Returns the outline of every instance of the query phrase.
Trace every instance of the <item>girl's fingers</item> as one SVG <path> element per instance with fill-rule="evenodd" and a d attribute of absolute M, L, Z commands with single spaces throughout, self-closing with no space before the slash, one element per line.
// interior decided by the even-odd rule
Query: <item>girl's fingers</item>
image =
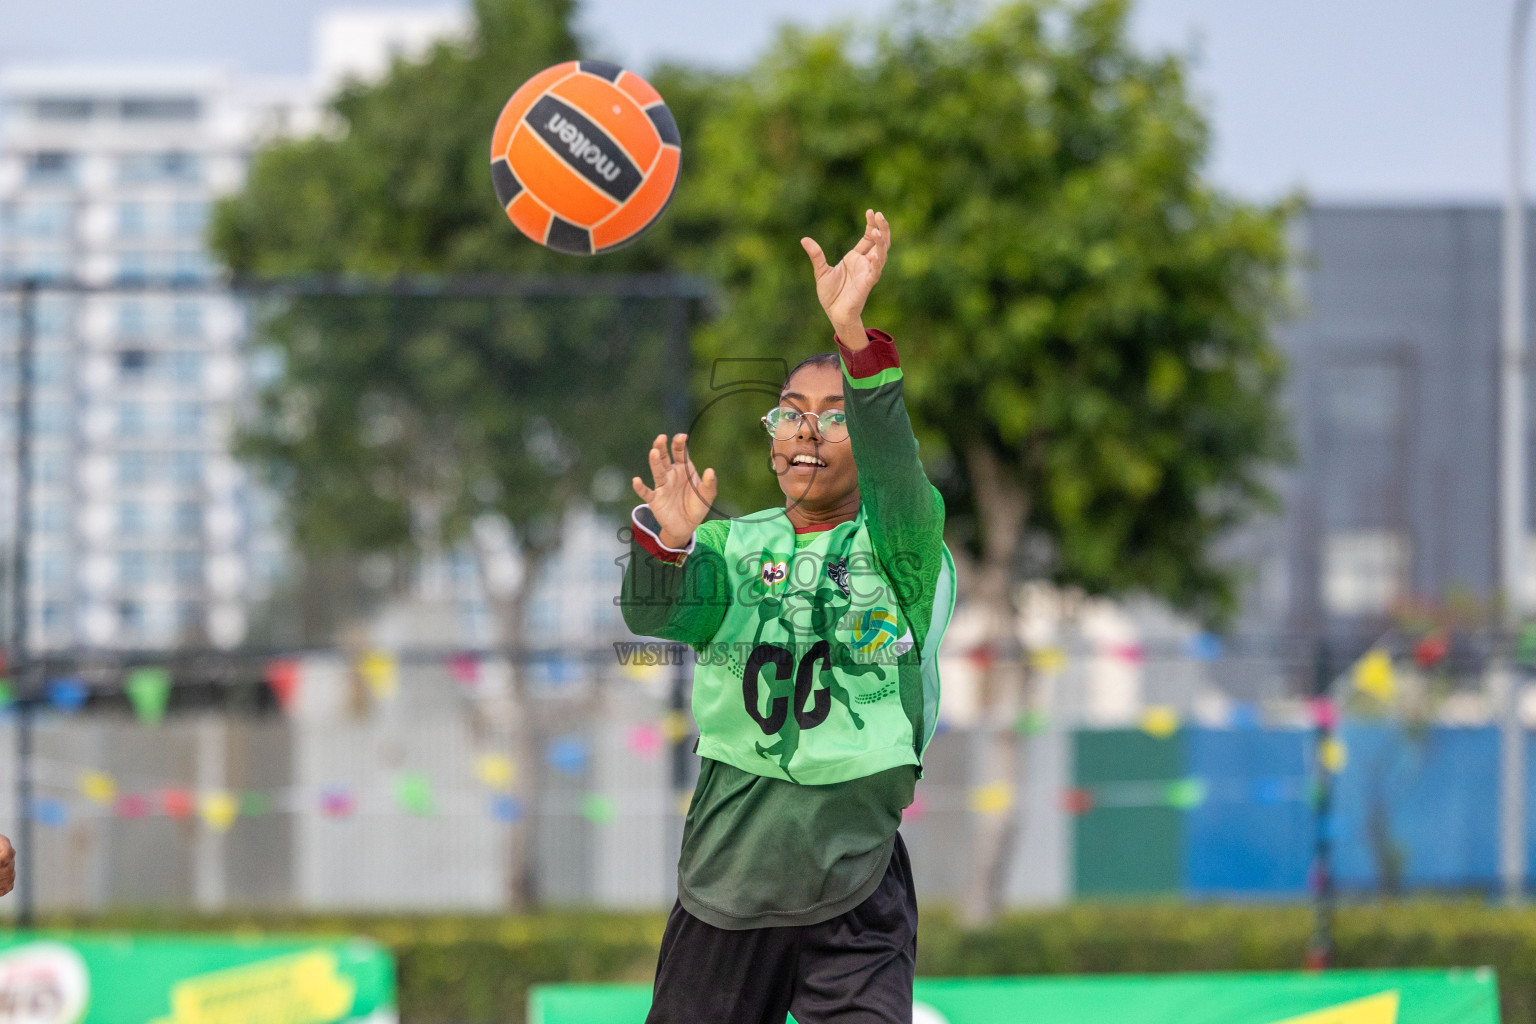
<path fill-rule="evenodd" d="M 700 484 L 700 492 L 707 504 L 713 504 L 718 492 L 718 481 L 713 468 L 707 468 L 704 472 Z"/>
<path fill-rule="evenodd" d="M 685 465 L 687 461 L 686 446 L 686 434 L 680 433 L 673 436 L 671 448 L 672 462 L 678 465 Z"/>
<path fill-rule="evenodd" d="M 639 476 L 632 478 L 632 484 L 633 488 L 642 501 L 649 504 L 654 496 L 654 490 L 645 486 Z"/>

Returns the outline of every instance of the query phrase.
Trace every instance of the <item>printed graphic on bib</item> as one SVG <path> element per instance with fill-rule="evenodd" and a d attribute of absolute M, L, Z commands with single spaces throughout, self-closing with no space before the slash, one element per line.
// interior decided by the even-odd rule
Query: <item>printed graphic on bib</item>
<path fill-rule="evenodd" d="M 788 564 L 784 561 L 765 560 L 762 566 L 761 577 L 765 586 L 770 587 L 782 582 L 788 577 Z"/>

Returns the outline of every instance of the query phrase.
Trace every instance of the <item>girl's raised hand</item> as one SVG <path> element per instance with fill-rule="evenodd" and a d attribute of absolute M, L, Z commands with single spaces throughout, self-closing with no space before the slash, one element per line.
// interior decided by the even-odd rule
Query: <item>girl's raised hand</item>
<path fill-rule="evenodd" d="M 632 485 L 638 496 L 649 506 L 659 525 L 661 542 L 669 548 L 681 549 L 687 546 L 698 526 L 703 523 L 717 494 L 717 479 L 713 469 L 706 469 L 701 476 L 696 470 L 686 450 L 687 434 L 678 433 L 672 438 L 669 455 L 666 434 L 658 434 L 648 454 L 654 487 L 646 487 L 639 476 L 632 478 Z"/>
<path fill-rule="evenodd" d="M 811 261 L 816 283 L 818 299 L 835 328 L 839 330 L 860 325 L 865 304 L 872 289 L 880 277 L 890 249 L 890 227 L 882 213 L 867 209 L 865 233 L 859 242 L 834 266 L 830 266 L 819 244 L 809 237 L 802 238 L 801 243 Z"/>

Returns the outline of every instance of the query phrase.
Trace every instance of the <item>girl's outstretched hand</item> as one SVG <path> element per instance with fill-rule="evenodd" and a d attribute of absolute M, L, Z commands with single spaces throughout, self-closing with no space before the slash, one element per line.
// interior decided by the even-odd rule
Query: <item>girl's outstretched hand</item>
<path fill-rule="evenodd" d="M 890 247 L 890 228 L 883 214 L 867 209 L 865 233 L 859 242 L 834 266 L 830 266 L 819 244 L 809 237 L 802 238 L 801 243 L 812 263 L 819 301 L 836 330 L 847 344 L 863 346 L 862 313 L 869 294 L 881 275 Z"/>
<path fill-rule="evenodd" d="M 669 458 L 666 434 L 658 435 L 651 446 L 649 460 L 654 487 L 646 487 L 639 476 L 632 478 L 632 486 L 639 497 L 649 506 L 661 529 L 660 541 L 669 548 L 681 549 L 687 546 L 698 526 L 703 523 L 717 494 L 717 480 L 713 469 L 706 469 L 701 476 L 696 470 L 686 450 L 687 434 L 678 433 L 672 438 Z"/>

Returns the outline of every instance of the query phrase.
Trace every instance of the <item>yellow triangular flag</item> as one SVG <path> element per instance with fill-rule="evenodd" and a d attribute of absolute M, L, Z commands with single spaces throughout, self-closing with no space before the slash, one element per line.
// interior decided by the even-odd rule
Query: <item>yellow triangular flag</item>
<path fill-rule="evenodd" d="M 232 826 L 238 815 L 240 803 L 237 797 L 228 792 L 220 791 L 205 794 L 199 803 L 199 812 L 205 824 L 214 831 L 220 833 L 227 832 Z"/>
<path fill-rule="evenodd" d="M 116 796 L 116 785 L 113 777 L 103 772 L 95 771 L 81 772 L 78 781 L 78 787 L 83 796 L 94 803 L 105 806 L 112 804 Z"/>
<path fill-rule="evenodd" d="M 1278 1021 L 1273 1024 L 1397 1024 L 1400 995 L 1398 991 L 1390 991 Z"/>
<path fill-rule="evenodd" d="M 1005 782 L 996 782 L 975 787 L 970 792 L 969 806 L 973 812 L 986 816 L 994 816 L 1004 813 L 1010 808 L 1013 801 L 1012 787 Z"/>
<path fill-rule="evenodd" d="M 392 698 L 398 689 L 398 667 L 396 659 L 391 653 L 375 651 L 363 656 L 358 665 L 359 674 L 376 699 L 385 700 Z"/>
<path fill-rule="evenodd" d="M 492 789 L 509 792 L 515 779 L 515 767 L 511 759 L 502 755 L 486 754 L 476 758 L 475 771 L 477 779 L 484 785 Z"/>
<path fill-rule="evenodd" d="M 1059 647 L 1046 647 L 1032 651 L 1030 657 L 1032 667 L 1037 671 L 1044 674 L 1050 674 L 1058 672 L 1065 667 L 1067 658 L 1065 652 Z"/>
<path fill-rule="evenodd" d="M 1330 736 L 1323 740 L 1319 750 L 1319 758 L 1323 768 L 1332 774 L 1338 774 L 1342 772 L 1347 763 L 1347 748 L 1343 742 L 1336 737 Z"/>
<path fill-rule="evenodd" d="M 1140 723 L 1142 731 L 1158 739 L 1167 739 L 1179 730 L 1180 720 L 1175 708 L 1164 706 L 1152 706 L 1145 710 Z"/>
<path fill-rule="evenodd" d="M 1395 692 L 1395 681 L 1391 658 L 1384 649 L 1374 648 L 1363 656 L 1356 664 L 1353 671 L 1353 682 L 1358 689 L 1383 703 L 1391 702 Z"/>

